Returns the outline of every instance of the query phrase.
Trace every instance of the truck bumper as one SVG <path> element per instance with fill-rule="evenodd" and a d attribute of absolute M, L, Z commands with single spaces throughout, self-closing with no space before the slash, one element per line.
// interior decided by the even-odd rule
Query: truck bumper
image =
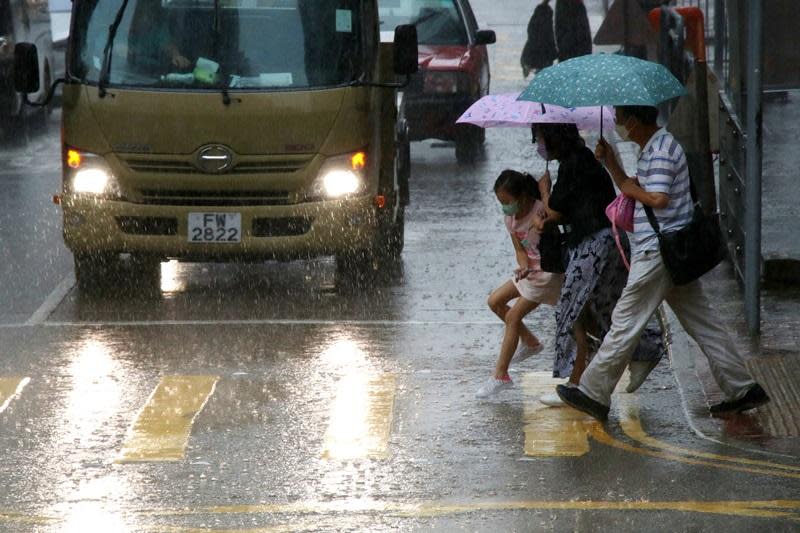
<path fill-rule="evenodd" d="M 191 261 L 289 259 L 308 258 L 368 249 L 377 237 L 380 219 L 372 196 L 280 206 L 237 206 L 233 207 L 144 205 L 66 195 L 62 202 L 64 210 L 64 241 L 72 253 L 129 253 Z M 241 217 L 241 243 L 195 243 L 188 240 L 188 219 L 191 212 L 214 213 L 239 213 Z"/>

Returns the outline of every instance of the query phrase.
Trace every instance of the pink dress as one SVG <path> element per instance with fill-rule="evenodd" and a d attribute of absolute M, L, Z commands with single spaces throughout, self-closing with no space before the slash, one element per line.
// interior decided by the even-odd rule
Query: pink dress
<path fill-rule="evenodd" d="M 546 272 L 541 270 L 538 246 L 540 234 L 536 229 L 532 227 L 534 214 L 542 218 L 545 216 L 544 205 L 538 199 L 528 214 L 520 219 L 510 216 L 504 217 L 504 221 L 509 233 L 517 237 L 525 250 L 528 258 L 528 268 L 532 269 L 531 273 L 525 278 L 518 281 L 512 277 L 513 282 L 522 297 L 527 300 L 552 305 L 557 303 L 563 281 L 565 275 Z"/>

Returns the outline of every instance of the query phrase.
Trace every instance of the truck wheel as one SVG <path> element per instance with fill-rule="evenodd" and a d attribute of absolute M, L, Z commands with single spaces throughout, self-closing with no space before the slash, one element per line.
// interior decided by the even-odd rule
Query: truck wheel
<path fill-rule="evenodd" d="M 400 207 L 398 214 L 397 219 L 390 229 L 389 232 L 387 242 L 385 243 L 386 259 L 392 262 L 396 262 L 400 260 L 404 246 L 404 231 L 405 223 L 404 208 Z"/>
<path fill-rule="evenodd" d="M 146 291 L 160 291 L 161 273 L 161 261 L 157 258 L 144 255 L 133 255 L 131 258 L 131 285 L 142 289 Z"/>
<path fill-rule="evenodd" d="M 460 131 L 456 139 L 456 146 L 455 153 L 458 163 L 463 164 L 474 164 L 481 157 L 483 149 L 483 145 L 485 137 L 485 131 L 481 128 L 474 126 L 463 126 Z"/>
<path fill-rule="evenodd" d="M 101 253 L 82 253 L 74 255 L 74 266 L 76 281 L 80 290 L 96 290 L 110 285 L 113 281 L 113 274 L 115 273 L 118 262 L 118 258 L 115 254 Z"/>
<path fill-rule="evenodd" d="M 377 271 L 379 266 L 374 255 L 373 250 L 359 250 L 355 251 L 349 251 L 335 256 L 337 275 L 356 282 L 364 281 L 368 276 Z"/>

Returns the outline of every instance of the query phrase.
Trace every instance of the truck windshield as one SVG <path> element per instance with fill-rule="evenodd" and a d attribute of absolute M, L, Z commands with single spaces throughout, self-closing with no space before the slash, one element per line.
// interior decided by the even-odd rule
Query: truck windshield
<path fill-rule="evenodd" d="M 107 81 L 109 86 L 154 88 L 241 89 L 249 90 L 306 88 L 343 85 L 357 79 L 363 69 L 364 43 L 361 0 L 217 0 L 134 0 L 128 0 L 114 38 Z M 70 68 L 71 76 L 92 84 L 99 81 L 109 29 L 123 5 L 123 0 L 81 0 L 76 7 Z"/>
<path fill-rule="evenodd" d="M 403 24 L 416 24 L 419 44 L 432 45 L 466 45 L 468 41 L 466 29 L 458 8 L 453 0 L 381 0 L 379 10 L 381 31 L 393 30 L 397 26 Z"/>

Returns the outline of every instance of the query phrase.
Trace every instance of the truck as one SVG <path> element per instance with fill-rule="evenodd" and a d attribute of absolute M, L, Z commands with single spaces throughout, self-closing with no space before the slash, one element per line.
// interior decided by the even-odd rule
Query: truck
<path fill-rule="evenodd" d="M 63 210 L 63 239 L 73 254 L 77 286 L 88 289 L 103 284 L 122 260 L 132 265 L 143 282 L 157 281 L 163 260 L 198 262 L 285 260 L 334 255 L 338 270 L 363 272 L 383 263 L 401 260 L 410 171 L 407 124 L 402 114 L 401 81 L 417 70 L 416 30 L 411 24 L 396 28 L 392 42 L 381 44 L 377 0 L 73 0 L 62 100 L 63 188 L 55 198 Z M 16 88 L 24 94 L 39 90 L 35 46 L 24 42 L 15 49 Z"/>
<path fill-rule="evenodd" d="M 35 44 L 38 50 L 36 69 L 38 75 L 43 81 L 42 87 L 35 91 L 31 91 L 28 98 L 38 103 L 44 103 L 46 96 L 46 89 L 54 80 L 55 58 L 51 36 L 50 19 L 47 0 L 0 0 L 0 135 L 7 137 L 14 135 L 28 122 L 36 126 L 43 126 L 52 108 L 48 105 L 40 105 L 35 108 L 25 106 L 23 96 L 16 91 L 13 82 L 14 51 L 16 43 L 25 42 Z"/>

